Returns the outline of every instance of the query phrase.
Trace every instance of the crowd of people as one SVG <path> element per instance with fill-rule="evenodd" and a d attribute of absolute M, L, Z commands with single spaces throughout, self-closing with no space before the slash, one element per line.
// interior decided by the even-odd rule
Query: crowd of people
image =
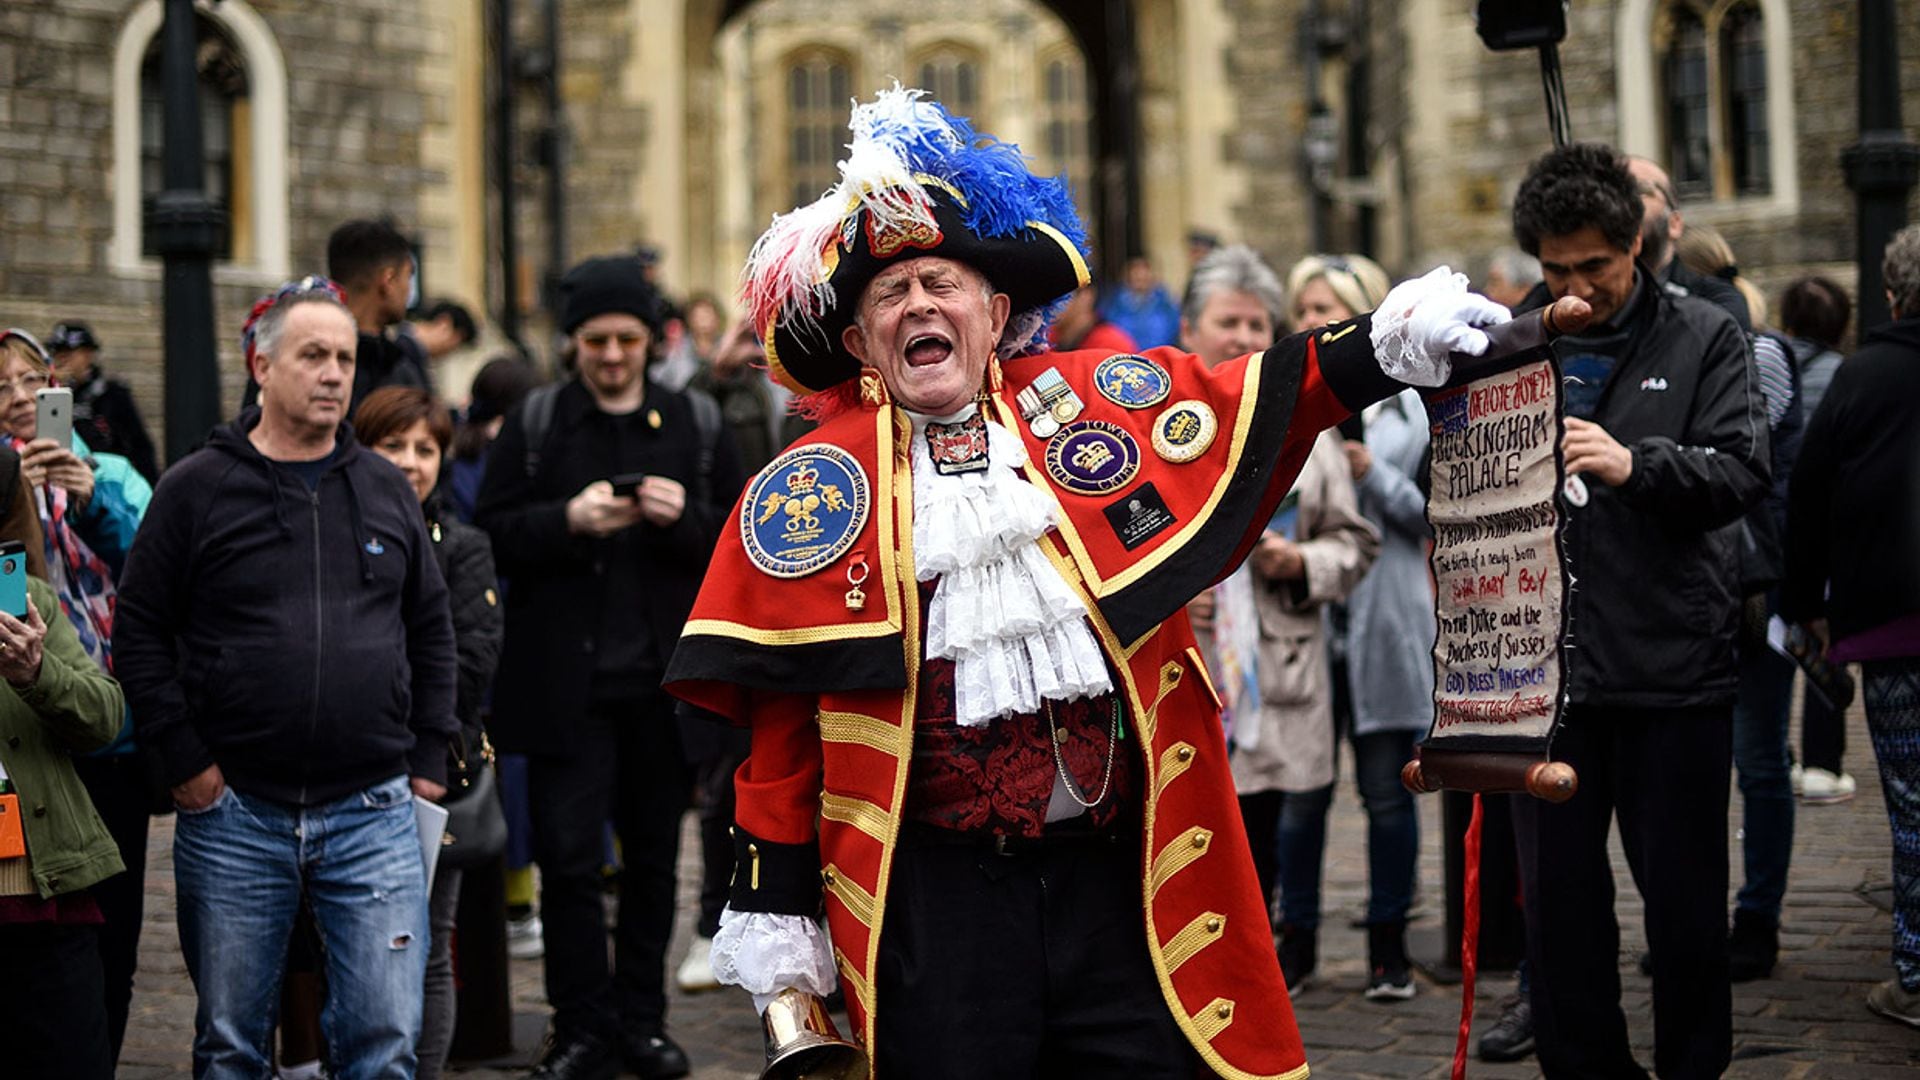
<path fill-rule="evenodd" d="M 1572 800 L 1513 805 L 1527 959 L 1478 1049 L 1490 1061 L 1537 1055 L 1546 1076 L 1645 1076 L 1628 1046 L 1608 845 L 1613 823 L 1644 902 L 1659 1076 L 1717 1077 L 1731 1060 L 1731 985 L 1776 967 L 1797 805 L 1847 800 L 1857 783 L 1841 766 L 1846 702 L 1808 679 L 1799 755 L 1787 738 L 1800 660 L 1857 665 L 1894 840 L 1893 976 L 1867 994 L 1873 1012 L 1920 1028 L 1920 273 L 1920 226 L 1899 232 L 1883 256 L 1893 321 L 1851 340 L 1848 291 L 1822 276 L 1794 280 L 1770 306 L 1715 231 L 1688 223 L 1660 166 L 1587 143 L 1542 155 L 1514 195 L 1514 248 L 1490 255 L 1476 289 L 1393 278 L 1362 254 L 1307 254 L 1281 275 L 1251 248 L 1203 238 L 1178 299 L 1142 257 L 1105 288 L 1089 278 L 1077 223 L 1049 186 L 961 138 L 912 142 L 889 180 L 929 207 L 930 233 L 893 220 L 869 178 L 775 223 L 754 257 L 789 258 L 816 235 L 867 236 L 798 291 L 788 265 L 750 265 L 746 313 L 708 295 L 670 305 L 639 254 L 587 258 L 556 289 L 557 378 L 517 355 L 486 362 L 456 408 L 436 393 L 436 371 L 482 335 L 464 307 L 415 297 L 412 248 L 390 222 L 349 221 L 331 235 L 326 270 L 260 299 L 240 329 L 249 383 L 240 415 L 163 471 L 128 387 L 108 376 L 85 323 L 0 336 L 0 571 L 29 579 L 0 619 L 0 1030 L 21 1076 L 112 1076 L 135 982 L 150 815 L 171 812 L 179 940 L 197 995 L 192 1057 L 196 1077 L 440 1076 L 452 1044 L 464 875 L 505 873 L 514 956 L 542 959 L 552 1027 L 532 1077 L 685 1076 L 692 1064 L 668 1031 L 668 988 L 745 987 L 759 1008 L 838 991 L 882 1074 L 1178 1075 L 1200 1068 L 1282 1072 L 1301 1055 L 1286 998 L 1316 980 L 1322 956 L 1366 954 L 1366 998 L 1394 1003 L 1419 993 L 1405 938 L 1421 903 L 1418 813 L 1399 776 L 1433 716 L 1427 389 L 1505 317 L 1552 308 L 1565 387 L 1566 551 L 1573 572 L 1566 712 L 1552 748 L 1581 778 Z M 1343 761 L 1366 818 L 1365 943 L 1323 933 L 1322 866 Z M 670 958 L 683 815 L 698 811 L 702 878 L 692 953 Z M 72 388 L 72 432 L 43 433 L 38 391 Z M 422 851 L 417 801 L 449 810 L 439 855 Z M 1048 229 L 1009 232 L 966 209 L 983 201 Z M 1744 816 L 1736 865 L 1728 848 L 1729 785 L 1737 778 Z M 1162 988 L 1176 986 L 1206 1008 L 1170 1014 Z"/>

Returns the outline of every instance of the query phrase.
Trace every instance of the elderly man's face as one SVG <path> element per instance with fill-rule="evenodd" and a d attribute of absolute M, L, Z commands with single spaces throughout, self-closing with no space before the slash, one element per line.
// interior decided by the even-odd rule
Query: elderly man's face
<path fill-rule="evenodd" d="M 1666 196 L 1672 189 L 1671 181 L 1666 172 L 1656 164 L 1643 158 L 1629 157 L 1627 164 L 1629 172 L 1639 184 L 1643 204 L 1642 237 L 1643 254 L 1649 266 L 1656 270 L 1662 270 L 1671 256 L 1672 248 L 1684 231 L 1684 223 L 1678 210 Z"/>
<path fill-rule="evenodd" d="M 983 276 L 964 264 L 936 256 L 925 256 L 896 263 L 875 276 L 862 294 L 854 323 L 843 332 L 843 345 L 857 360 L 878 370 L 894 401 L 910 411 L 945 416 L 963 407 L 981 389 L 983 377 L 1009 315 L 1009 296 L 993 291 Z"/>
<path fill-rule="evenodd" d="M 355 367 L 358 338 L 353 316 L 333 304 L 299 303 L 285 311 L 280 337 L 272 353 L 256 353 L 253 374 L 259 385 L 261 406 L 284 426 L 315 431 L 332 431 L 346 416 Z"/>

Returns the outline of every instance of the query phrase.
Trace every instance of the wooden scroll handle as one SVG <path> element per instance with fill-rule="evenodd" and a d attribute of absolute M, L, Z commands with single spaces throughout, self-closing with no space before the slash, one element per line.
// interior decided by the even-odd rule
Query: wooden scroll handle
<path fill-rule="evenodd" d="M 1541 760 L 1518 754 L 1432 749 L 1422 749 L 1402 769 L 1403 786 L 1416 793 L 1450 790 L 1489 793 L 1526 793 L 1548 802 L 1561 803 L 1572 797 L 1578 786 L 1576 771 L 1566 763 Z"/>

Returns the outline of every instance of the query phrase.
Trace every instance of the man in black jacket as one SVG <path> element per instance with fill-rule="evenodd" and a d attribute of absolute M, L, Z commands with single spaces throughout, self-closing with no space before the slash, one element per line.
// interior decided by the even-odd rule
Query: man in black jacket
<path fill-rule="evenodd" d="M 1699 298 L 1674 296 L 1642 262 L 1641 201 L 1625 162 L 1609 147 L 1587 144 L 1556 149 L 1536 161 L 1515 196 L 1514 227 L 1520 247 L 1539 258 L 1551 297 L 1579 296 L 1594 308 L 1594 325 L 1555 343 L 1567 379 L 1567 552 L 1576 587 L 1570 602 L 1569 708 L 1552 750 L 1580 773 L 1579 793 L 1559 806 L 1520 798 L 1517 817 L 1538 1054 L 1546 1076 L 1645 1076 L 1632 1057 L 1619 1004 L 1618 939 L 1606 836 L 1617 812 L 1625 851 L 1645 900 L 1647 933 L 1654 957 L 1655 1066 L 1660 1077 L 1716 1077 L 1728 1064 L 1731 1038 L 1726 946 L 1727 820 L 1739 583 L 1725 529 L 1765 495 L 1769 477 L 1767 425 L 1745 338 L 1731 315 Z"/>
<path fill-rule="evenodd" d="M 194 1052 L 195 1076 L 263 1076 L 271 1073 L 272 1008 L 297 907 L 307 905 L 322 936 L 329 992 L 323 1019 L 335 1072 L 346 1077 L 412 1077 L 428 948 L 426 877 L 412 796 L 441 797 L 453 718 L 455 656 L 445 587 L 414 492 L 393 465 L 359 448 L 344 420 L 354 365 L 354 321 L 328 282 L 311 279 L 284 289 L 249 328 L 248 363 L 261 388 L 260 403 L 169 470 L 155 494 L 122 576 L 115 631 L 116 672 L 126 690 L 141 741 L 158 750 L 178 811 L 174 855 L 181 947 L 199 995 Z"/>
<path fill-rule="evenodd" d="M 491 534 L 499 570 L 511 581 L 492 732 L 500 749 L 527 754 L 534 854 L 541 870 L 546 986 L 554 1010 L 552 1042 L 533 1075 L 544 1079 L 612 1077 L 621 1064 L 645 1078 L 685 1075 L 688 1059 L 665 1034 L 664 963 L 674 912 L 680 816 L 688 805 L 691 780 L 661 676 L 693 602 L 723 522 L 746 479 L 711 399 L 697 410 L 693 399 L 646 379 L 648 355 L 660 337 L 662 304 L 638 260 L 629 256 L 589 259 L 562 278 L 558 328 L 568 334 L 579 377 L 560 386 L 535 390 L 507 420 L 492 447 L 477 501 L 476 522 Z M 611 819 L 621 839 L 622 870 L 613 973 L 609 976 L 601 894 L 602 823 Z"/>
<path fill-rule="evenodd" d="M 1866 331 L 1860 350 L 1841 364 L 1811 420 L 1791 480 L 1787 526 L 1787 577 L 1782 603 L 1784 617 L 1807 625 L 1828 646 L 1828 661 L 1862 663 L 1864 711 L 1879 766 L 1893 840 L 1893 978 L 1874 987 L 1867 996 L 1868 1008 L 1892 1020 L 1920 1028 L 1920 225 L 1896 233 L 1884 255 L 1883 268 L 1893 322 Z"/>
<path fill-rule="evenodd" d="M 1635 155 L 1626 158 L 1628 168 L 1637 183 L 1642 205 L 1640 261 L 1669 293 L 1678 296 L 1694 296 L 1717 305 L 1732 315 L 1743 332 L 1752 333 L 1751 313 L 1743 295 L 1728 281 L 1695 272 L 1677 258 L 1676 245 L 1685 228 L 1677 194 L 1667 171 L 1650 159 Z"/>
<path fill-rule="evenodd" d="M 72 420 L 74 429 L 94 452 L 124 455 L 150 484 L 159 480 L 155 449 L 127 384 L 109 377 L 98 367 L 99 344 L 87 324 L 69 320 L 55 326 L 46 343 L 61 380 L 73 390 Z"/>

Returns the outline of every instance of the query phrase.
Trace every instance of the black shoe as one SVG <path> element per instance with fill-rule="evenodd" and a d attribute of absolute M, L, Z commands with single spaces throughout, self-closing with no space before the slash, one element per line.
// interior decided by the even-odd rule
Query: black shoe
<path fill-rule="evenodd" d="M 1288 992 L 1292 994 L 1304 988 L 1312 975 L 1317 963 L 1317 929 L 1304 929 L 1283 925 L 1281 929 L 1281 938 L 1278 948 L 1278 956 Z"/>
<path fill-rule="evenodd" d="M 1530 1002 L 1525 996 L 1516 995 L 1504 999 L 1501 1004 L 1501 1013 L 1495 1023 L 1481 1034 L 1478 1044 L 1478 1058 L 1488 1062 L 1508 1062 L 1520 1060 L 1535 1053 L 1535 1041 Z"/>
<path fill-rule="evenodd" d="M 1743 982 L 1766 978 L 1771 974 L 1778 957 L 1778 921 L 1768 919 L 1758 913 L 1736 908 L 1728 944 L 1728 966 L 1730 982 Z"/>
<path fill-rule="evenodd" d="M 1368 1000 L 1385 1001 L 1408 1000 L 1414 997 L 1416 992 L 1405 950 L 1405 921 L 1369 924 L 1369 980 L 1364 995 Z"/>
<path fill-rule="evenodd" d="M 649 1034 L 626 1037 L 624 1060 L 625 1068 L 644 1080 L 671 1080 L 689 1075 L 691 1063 L 682 1048 L 663 1033 L 655 1032 Z"/>
<path fill-rule="evenodd" d="M 528 1080 L 611 1080 L 618 1075 L 620 1062 L 613 1046 L 604 1040 L 591 1036 L 572 1035 L 564 1036 L 556 1034 L 550 1040 L 540 1060 L 528 1075 Z"/>

